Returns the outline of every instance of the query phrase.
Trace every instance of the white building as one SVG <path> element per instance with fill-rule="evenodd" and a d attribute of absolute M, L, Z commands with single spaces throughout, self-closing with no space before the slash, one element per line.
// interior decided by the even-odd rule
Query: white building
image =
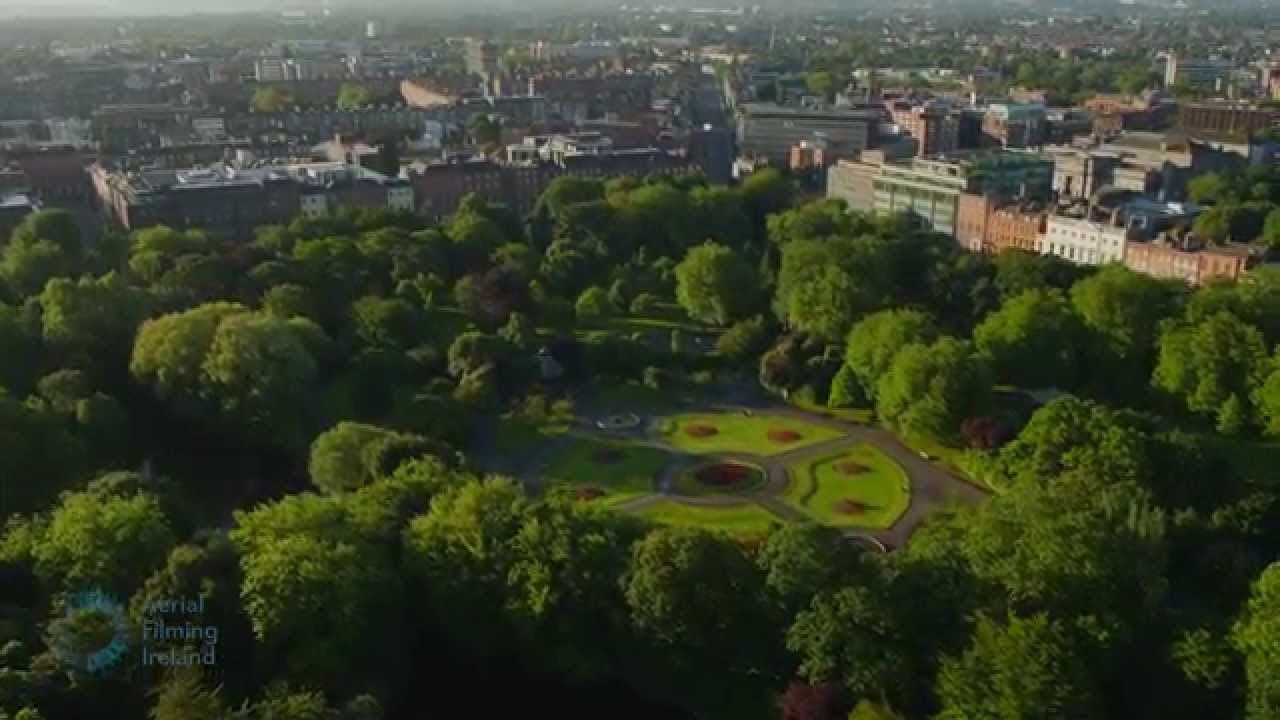
<path fill-rule="evenodd" d="M 1037 243 L 1037 249 L 1043 254 L 1054 255 L 1074 263 L 1084 265 L 1101 265 L 1113 262 L 1123 262 L 1126 242 L 1126 228 L 1109 223 L 1061 216 L 1051 216 L 1048 220 L 1045 233 Z"/>

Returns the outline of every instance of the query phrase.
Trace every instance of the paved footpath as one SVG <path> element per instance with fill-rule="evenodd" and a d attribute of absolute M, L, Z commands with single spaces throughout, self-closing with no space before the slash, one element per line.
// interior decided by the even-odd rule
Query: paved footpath
<path fill-rule="evenodd" d="M 920 524 L 932 513 L 953 504 L 975 504 L 987 499 L 988 492 L 950 473 L 936 463 L 925 460 L 902 444 L 893 434 L 885 430 L 832 419 L 788 406 L 753 406 L 750 410 L 764 414 L 781 415 L 840 430 L 845 436 L 770 456 L 738 453 L 728 453 L 703 456 L 669 464 L 655 479 L 657 494 L 644 496 L 616 505 L 617 509 L 635 511 L 665 499 L 693 506 L 719 507 L 756 503 L 786 521 L 803 521 L 807 516 L 781 499 L 788 482 L 786 466 L 838 453 L 842 450 L 865 443 L 880 449 L 903 467 L 912 483 L 908 508 L 892 527 L 884 530 L 850 528 L 844 532 L 849 536 L 870 538 L 889 548 L 902 547 Z M 704 462 L 712 458 L 753 464 L 765 468 L 767 480 L 763 489 L 737 495 L 717 495 L 693 497 L 669 495 L 664 491 L 672 485 L 676 476 L 695 462 Z M 746 409 L 739 406 L 713 406 L 707 410 L 738 414 Z"/>

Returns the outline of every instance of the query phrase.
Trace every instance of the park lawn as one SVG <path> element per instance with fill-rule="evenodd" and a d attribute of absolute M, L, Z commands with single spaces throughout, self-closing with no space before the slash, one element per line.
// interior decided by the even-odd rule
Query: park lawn
<path fill-rule="evenodd" d="M 645 414 L 670 410 L 678 404 L 679 399 L 672 390 L 657 390 L 637 382 L 621 382 L 609 380 L 594 380 L 589 399 L 592 413 L 599 415 L 630 412 Z"/>
<path fill-rule="evenodd" d="M 684 470 L 676 475 L 673 488 L 663 488 L 663 492 L 679 495 L 690 496 L 729 495 L 739 494 L 756 490 L 764 486 L 767 478 L 763 468 L 745 463 L 731 463 L 747 468 L 750 474 L 749 478 L 730 486 L 719 487 L 701 482 L 696 477 L 697 472 L 716 463 L 699 463 Z"/>
<path fill-rule="evenodd" d="M 655 475 L 672 459 L 669 453 L 660 449 L 627 442 L 576 434 L 570 443 L 550 459 L 544 474 L 550 482 L 580 488 L 597 488 L 605 493 L 597 501 L 610 505 L 653 492 Z M 611 454 L 616 454 L 615 459 L 602 459 Z"/>
<path fill-rule="evenodd" d="M 767 535 L 774 526 L 782 524 L 782 520 L 758 505 L 751 503 L 729 506 L 692 506 L 668 500 L 661 500 L 636 511 L 637 515 L 651 521 L 662 524 L 690 527 L 723 532 L 733 536 L 757 538 Z"/>
<path fill-rule="evenodd" d="M 909 482 L 906 473 L 901 466 L 872 445 L 860 444 L 848 450 L 829 456 L 788 466 L 789 484 L 783 495 L 784 501 L 811 516 L 814 520 L 826 525 L 888 528 L 907 510 L 910 498 Z M 867 510 L 855 514 L 840 512 L 838 503 L 845 499 L 864 504 Z M 852 462 L 866 467 L 869 471 L 856 474 L 844 474 L 838 467 L 843 462 Z"/>
<path fill-rule="evenodd" d="M 509 456 L 531 454 L 542 444 L 566 433 L 570 426 L 568 422 L 553 422 L 538 424 L 508 415 L 499 418 L 496 434 L 496 447 L 499 452 Z"/>
<path fill-rule="evenodd" d="M 763 412 L 748 416 L 737 413 L 685 413 L 671 416 L 660 421 L 657 428 L 667 442 L 682 451 L 695 454 L 740 453 L 768 456 L 797 449 L 820 442 L 841 437 L 843 433 L 838 430 L 792 418 Z M 801 437 L 793 442 L 779 443 L 768 438 L 770 431 L 795 432 Z M 693 426 L 710 426 L 716 429 L 715 434 L 703 437 L 690 436 L 688 429 Z"/>
<path fill-rule="evenodd" d="M 869 408 L 831 408 L 820 404 L 797 399 L 793 397 L 787 402 L 794 407 L 837 420 L 862 425 L 870 424 L 874 419 L 874 411 Z"/>

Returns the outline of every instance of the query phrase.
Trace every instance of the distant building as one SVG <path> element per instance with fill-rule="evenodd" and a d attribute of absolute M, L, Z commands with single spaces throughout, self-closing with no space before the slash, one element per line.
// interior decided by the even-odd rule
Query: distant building
<path fill-rule="evenodd" d="M 1208 135 L 1214 137 L 1230 137 L 1243 139 L 1255 133 L 1280 124 L 1280 109 L 1259 107 L 1248 103 L 1230 102 L 1201 102 L 1197 103 L 1180 103 L 1178 107 L 1177 120 L 1177 127 L 1185 133 Z"/>
<path fill-rule="evenodd" d="M 1164 78 L 1165 88 L 1171 88 L 1179 84 L 1212 90 L 1221 90 L 1234 71 L 1234 66 L 1231 62 L 1215 59 L 1180 58 L 1176 53 L 1168 53 Z"/>
<path fill-rule="evenodd" d="M 1259 255 L 1254 248 L 1242 245 L 1214 246 L 1205 243 L 1183 227 L 1180 231 L 1163 233 L 1152 241 L 1132 241 L 1127 245 L 1124 263 L 1133 271 L 1160 278 L 1179 279 L 1191 285 L 1198 286 L 1214 280 L 1236 280 L 1259 260 Z"/>
<path fill-rule="evenodd" d="M 0 194 L 0 243 L 6 240 L 12 231 L 26 216 L 39 209 L 39 205 L 25 194 Z"/>
<path fill-rule="evenodd" d="M 1039 251 L 1043 254 L 1053 255 L 1073 263 L 1083 265 L 1101 265 L 1123 261 L 1128 232 L 1125 227 L 1111 220 L 1095 220 L 1055 215 L 1048 218 L 1045 233 L 1040 241 Z"/>
<path fill-rule="evenodd" d="M 914 159 L 909 162 L 839 162 L 828 171 L 827 196 L 845 199 L 852 208 L 882 212 L 910 211 L 921 217 L 936 231 L 955 236 L 961 194 L 967 193 L 986 195 L 996 198 L 1014 198 L 1037 199 L 1048 197 L 1052 179 L 1052 163 L 1042 156 L 1031 153 L 978 151 L 957 153 L 940 159 Z"/>
<path fill-rule="evenodd" d="M 497 75 L 498 65 L 498 49 L 494 44 L 488 41 L 475 38 L 467 38 L 465 48 L 465 65 L 467 73 L 480 78 L 487 94 L 492 94 L 492 84 Z"/>
<path fill-rule="evenodd" d="M 289 60 L 282 57 L 261 57 L 254 62 L 254 77 L 257 82 L 281 82 L 296 79 L 296 75 Z"/>
<path fill-rule="evenodd" d="M 894 112 L 895 123 L 916 141 L 916 155 L 920 157 L 928 157 L 952 152 L 959 148 L 960 119 L 947 106 L 940 103 L 933 102 L 911 107 L 904 113 Z"/>
<path fill-rule="evenodd" d="M 1008 148 L 1023 148 L 1041 146 L 1046 138 L 1046 111 L 1044 106 L 1039 104 L 993 104 L 988 107 L 983 119 L 982 132 L 985 143 Z"/>
<path fill-rule="evenodd" d="M 125 229 L 162 225 L 178 228 L 200 228 L 229 237 L 248 238 L 258 225 L 287 222 L 298 216 L 319 217 L 342 207 L 366 207 L 405 211 L 414 211 L 414 192 L 407 182 L 344 163 L 308 163 L 239 169 L 223 165 L 185 170 L 155 170 L 124 174 L 95 165 L 91 175 L 99 199 L 110 217 Z"/>
<path fill-rule="evenodd" d="M 995 254 L 1007 249 L 1018 249 L 1030 252 L 1037 252 L 1037 244 L 1045 229 L 1047 213 L 1045 204 L 1040 202 L 1007 201 L 994 196 L 964 193 L 959 199 L 955 236 L 958 244 L 972 252 Z"/>
<path fill-rule="evenodd" d="M 739 149 L 744 155 L 764 157 L 774 166 L 786 166 L 791 147 L 802 141 L 810 141 L 818 137 L 825 139 L 833 152 L 850 154 L 870 146 L 877 133 L 880 113 L 872 110 L 814 110 L 763 104 L 742 105 L 738 128 Z"/>

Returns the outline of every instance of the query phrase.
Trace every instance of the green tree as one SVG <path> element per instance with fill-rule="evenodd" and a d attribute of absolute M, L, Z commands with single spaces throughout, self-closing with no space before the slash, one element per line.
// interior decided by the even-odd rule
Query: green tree
<path fill-rule="evenodd" d="M 1246 710 L 1249 720 L 1262 720 L 1275 717 L 1280 713 L 1280 563 L 1272 563 L 1258 578 L 1254 584 L 1247 606 L 1234 626 L 1232 637 L 1234 645 L 1244 657 L 1247 680 L 1247 699 Z"/>
<path fill-rule="evenodd" d="M 1272 210 L 1266 215 L 1262 231 L 1261 238 L 1265 243 L 1273 249 L 1280 249 L 1280 208 Z"/>
<path fill-rule="evenodd" d="M 806 523 L 786 525 L 770 534 L 755 559 L 763 571 L 765 587 L 787 614 L 792 616 L 800 610 L 808 607 L 815 595 L 838 589 L 839 583 L 856 568 L 856 554 L 834 529 Z"/>
<path fill-rule="evenodd" d="M 1230 182 L 1222 174 L 1210 172 L 1198 175 L 1190 180 L 1187 185 L 1189 199 L 1193 202 L 1203 204 L 1216 204 L 1227 200 L 1231 194 Z"/>
<path fill-rule="evenodd" d="M 4 247 L 0 260 L 0 275 L 19 298 L 38 294 L 48 281 L 54 278 L 74 275 L 77 264 L 69 254 L 52 241 L 40 239 L 32 243 L 11 242 Z"/>
<path fill-rule="evenodd" d="M 792 328 L 833 341 L 843 338 L 860 315 L 884 305 L 889 300 L 890 288 L 884 248 L 873 241 L 866 239 L 853 240 L 837 238 L 826 241 L 793 241 L 783 248 L 777 290 L 776 304 L 780 314 Z"/>
<path fill-rule="evenodd" d="M 308 467 L 312 483 L 325 492 L 335 494 L 352 491 L 367 486 L 395 470 L 395 466 L 383 467 L 387 460 L 384 455 L 389 448 L 407 447 L 411 451 L 428 449 L 425 438 L 397 432 L 373 425 L 343 421 L 318 436 L 311 444 Z M 419 441 L 405 446 L 401 444 L 405 441 Z"/>
<path fill-rule="evenodd" d="M 911 344 L 898 353 L 888 371 L 878 382 L 876 392 L 876 411 L 884 421 L 903 432 L 945 437 L 956 431 L 962 419 L 973 414 L 985 405 L 992 386 L 991 372 L 984 361 L 974 354 L 968 344 L 944 337 L 931 345 Z"/>
<path fill-rule="evenodd" d="M 402 350 L 413 346 L 418 340 L 419 317 L 414 308 L 406 301 L 399 299 L 391 299 L 375 296 L 367 296 L 352 303 L 351 316 L 354 334 L 361 344 L 367 347 L 389 348 Z"/>
<path fill-rule="evenodd" d="M 1044 615 L 1037 615 L 1029 618 L 1012 617 L 1002 623 L 985 616 L 979 618 L 972 646 L 961 656 L 944 660 L 938 683 L 938 693 L 942 709 L 938 720 L 971 720 L 978 717 L 996 720 L 1048 720 L 1061 717 L 1102 718 L 1097 689 L 1088 671 L 1087 660 L 1062 624 Z"/>
<path fill-rule="evenodd" d="M 690 250 L 676 269 L 677 286 L 676 299 L 692 318 L 705 322 L 724 325 L 744 315 L 755 304 L 751 291 L 759 284 L 753 269 L 738 253 L 727 247 L 709 242 Z"/>
<path fill-rule="evenodd" d="M 974 331 L 974 340 L 978 349 L 989 357 L 998 378 L 1026 387 L 1069 387 L 1075 384 L 1079 369 L 1078 347 L 1082 336 L 1079 321 L 1061 291 L 1050 289 L 1028 291 L 1007 299 L 998 311 L 988 316 Z"/>
<path fill-rule="evenodd" d="M 1108 384 L 1135 384 L 1150 376 L 1155 360 L 1155 343 L 1160 322 L 1177 314 L 1184 292 L 1173 285 L 1132 271 L 1120 265 L 1109 265 L 1098 272 L 1076 283 L 1071 290 L 1072 305 L 1087 329 L 1094 335 L 1096 342 L 1085 349 L 1093 361 L 1092 366 L 1107 371 L 1109 376 L 1126 379 L 1124 383 L 1113 382 Z"/>
<path fill-rule="evenodd" d="M 284 111 L 293 103 L 293 99 L 286 90 L 279 86 L 274 85 L 263 87 L 256 90 L 250 101 L 250 109 L 256 112 L 271 113 Z"/>
<path fill-rule="evenodd" d="M 939 332 L 931 316 L 919 311 L 898 309 L 881 311 L 868 315 L 857 323 L 850 332 L 846 344 L 846 356 L 845 365 L 861 385 L 863 397 L 874 399 L 877 386 L 881 378 L 887 373 L 899 351 L 911 344 L 928 344 L 936 340 Z"/>
<path fill-rule="evenodd" d="M 771 330 L 764 316 L 758 315 L 735 323 L 717 338 L 716 349 L 720 355 L 737 360 L 754 358 L 768 348 L 771 337 Z"/>
<path fill-rule="evenodd" d="M 616 311 L 609 299 L 607 291 L 603 288 L 598 286 L 592 286 L 583 291 L 575 303 L 575 313 L 580 320 L 597 320 L 609 317 Z"/>
<path fill-rule="evenodd" d="M 203 681 L 202 675 L 198 667 L 174 668 L 153 691 L 154 704 L 150 713 L 151 720 L 222 720 L 227 717 L 228 712 L 219 687 L 210 688 Z"/>
<path fill-rule="evenodd" d="M 337 107 L 342 110 L 355 110 L 369 105 L 373 101 L 373 96 L 369 89 L 361 84 L 348 82 L 341 85 L 336 101 Z"/>
<path fill-rule="evenodd" d="M 885 596 L 877 587 L 855 586 L 821 594 L 814 598 L 810 607 L 800 612 L 787 632 L 787 646 L 800 660 L 800 673 L 811 682 L 838 681 L 855 697 L 883 697 L 891 694 L 908 672 L 907 660 L 903 654 L 904 644 Z"/>
<path fill-rule="evenodd" d="M 114 592 L 131 591 L 156 569 L 162 566 L 175 538 L 169 522 L 156 497 L 147 493 L 119 494 L 93 488 L 85 491 L 66 494 L 50 516 L 48 527 L 34 550 L 37 574 L 52 586 L 70 589 L 98 586 Z"/>
<path fill-rule="evenodd" d="M 821 97 L 830 101 L 834 94 L 834 81 L 830 73 L 823 71 L 811 72 L 806 75 L 806 86 L 810 93 Z"/>
<path fill-rule="evenodd" d="M 1252 420 L 1251 391 L 1262 384 L 1262 375 L 1265 371 L 1266 349 L 1262 335 L 1257 329 L 1227 312 L 1219 312 L 1194 324 L 1176 324 L 1167 326 L 1160 335 L 1158 360 L 1153 377 L 1153 386 L 1181 401 L 1189 411 L 1222 421 L 1239 419 Z M 1229 418 L 1224 414 L 1230 400 L 1235 418 Z"/>
<path fill-rule="evenodd" d="M 99 278 L 81 277 L 78 281 L 62 278 L 50 280 L 40 295 L 43 331 L 46 342 L 61 351 L 102 367 L 116 359 L 122 368 L 126 362 L 135 331 L 151 309 L 151 299 L 146 292 L 132 287 L 118 274 L 110 273 Z"/>

